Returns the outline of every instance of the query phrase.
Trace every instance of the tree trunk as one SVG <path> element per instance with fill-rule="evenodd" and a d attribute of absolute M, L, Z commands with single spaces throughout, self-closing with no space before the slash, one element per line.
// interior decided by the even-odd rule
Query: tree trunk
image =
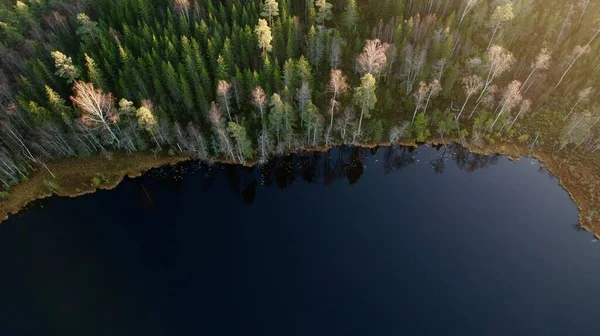
<path fill-rule="evenodd" d="M 559 87 L 562 82 L 564 78 L 571 69 L 574 64 L 580 58 L 583 53 L 583 50 L 589 46 L 594 40 L 600 32 L 600 30 L 599 28 L 590 40 L 586 45 L 584 49 L 579 53 L 571 63 L 568 68 L 564 72 L 556 86 L 553 88 L 555 89 Z"/>
<path fill-rule="evenodd" d="M 359 136 L 360 136 L 362 123 L 365 108 L 363 107 L 361 110 L 361 116 L 359 121 L 359 125 L 357 133 L 355 134 L 353 140 L 353 144 L 356 140 L 356 137 Z"/>
<path fill-rule="evenodd" d="M 492 42 L 495 36 L 500 25 L 500 21 L 496 26 L 494 30 L 493 34 L 490 40 L 487 49 L 486 47 L 486 52 L 489 51 L 490 48 L 492 44 Z"/>
<path fill-rule="evenodd" d="M 332 101 L 331 106 L 332 104 L 330 114 L 331 114 L 330 125 L 327 132 L 326 140 L 326 144 L 327 146 L 329 144 L 329 140 L 332 128 L 333 128 L 333 117 L 335 108 L 336 100 L 335 101 L 337 93 L 338 92 L 334 92 L 333 100 Z"/>
<path fill-rule="evenodd" d="M 460 117 L 470 98 L 472 94 L 469 94 L 466 99 L 457 117 L 456 116 L 456 120 L 459 120 Z"/>
<path fill-rule="evenodd" d="M 582 99 L 581 97 L 575 104 L 570 111 L 565 117 L 563 120 L 564 122 L 569 117 L 576 107 L 580 102 Z"/>
<path fill-rule="evenodd" d="M 421 102 L 422 98 L 419 98 L 418 103 L 417 101 L 417 105 L 413 114 L 413 119 L 412 117 L 411 125 L 413 124 L 416 117 L 417 111 L 418 113 L 419 106 Z"/>

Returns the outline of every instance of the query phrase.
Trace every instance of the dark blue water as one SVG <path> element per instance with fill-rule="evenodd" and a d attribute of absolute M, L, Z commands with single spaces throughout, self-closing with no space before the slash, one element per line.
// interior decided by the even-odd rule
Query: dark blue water
<path fill-rule="evenodd" d="M 118 188 L 74 199 L 51 198 L 0 224 L 0 335 L 438 335 L 600 335 L 600 246 L 589 233 L 578 231 L 576 207 L 554 179 L 534 161 L 525 159 L 516 164 L 502 157 L 476 156 L 459 147 L 435 149 L 425 147 L 413 152 L 400 148 L 372 150 L 344 148 L 325 153 L 281 159 L 261 169 L 191 164 L 154 171 L 140 178 L 125 180 Z"/>

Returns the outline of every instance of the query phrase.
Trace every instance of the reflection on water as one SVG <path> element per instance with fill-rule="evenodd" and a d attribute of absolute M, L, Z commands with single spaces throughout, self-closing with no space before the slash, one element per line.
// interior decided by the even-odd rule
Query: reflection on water
<path fill-rule="evenodd" d="M 576 232 L 571 225 L 577 221 L 577 210 L 567 195 L 535 160 L 509 161 L 506 157 L 474 155 L 458 145 L 436 147 L 338 148 L 325 153 L 305 153 L 275 159 L 266 165 L 252 168 L 194 162 L 154 170 L 136 179 L 127 179 L 115 189 L 73 199 L 51 197 L 0 225 L 0 335 L 120 336 L 139 335 L 249 335 L 253 336 L 306 335 L 558 335 L 599 336 L 600 254 L 589 233 Z"/>
<path fill-rule="evenodd" d="M 499 155 L 481 155 L 472 153 L 462 146 L 453 143 L 449 145 L 436 147 L 436 155 L 427 161 L 422 162 L 418 159 L 419 149 L 397 146 L 370 148 L 346 146 L 335 148 L 327 152 L 309 152 L 271 159 L 267 164 L 250 168 L 221 164 L 207 165 L 197 162 L 193 164 L 187 163 L 181 164 L 175 168 L 163 168 L 158 172 L 151 172 L 152 176 L 158 178 L 164 177 L 164 182 L 177 192 L 181 192 L 185 183 L 183 178 L 173 178 L 174 173 L 167 170 L 174 169 L 177 175 L 192 171 L 204 175 L 203 184 L 206 187 L 214 183 L 214 177 L 217 172 L 224 172 L 230 191 L 235 195 L 239 195 L 245 204 L 253 204 L 259 186 L 275 186 L 280 189 L 285 189 L 299 181 L 312 184 L 330 185 L 339 180 L 347 180 L 350 185 L 358 183 L 368 165 L 372 163 L 380 164 L 378 158 L 382 152 L 382 166 L 385 174 L 390 174 L 401 170 L 417 163 L 429 165 L 438 174 L 443 174 L 449 161 L 454 162 L 459 169 L 471 172 L 488 167 L 498 162 Z M 142 197 L 149 200 L 149 196 L 145 190 Z M 544 171 L 540 166 L 540 171 Z"/>

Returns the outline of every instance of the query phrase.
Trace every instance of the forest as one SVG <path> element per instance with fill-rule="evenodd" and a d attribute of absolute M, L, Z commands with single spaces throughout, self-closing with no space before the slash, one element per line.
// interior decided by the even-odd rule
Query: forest
<path fill-rule="evenodd" d="M 46 164 L 62 158 L 104 156 L 142 152 L 184 155 L 210 162 L 266 163 L 270 158 L 294 151 L 343 144 L 375 144 L 438 140 L 471 144 L 518 143 L 533 150 L 543 147 L 559 156 L 572 153 L 593 158 L 600 149 L 600 107 L 596 98 L 600 84 L 600 3 L 585 0 L 308 0 L 2 0 L 0 7 L 0 181 L 3 198 L 37 166 L 55 174 Z"/>

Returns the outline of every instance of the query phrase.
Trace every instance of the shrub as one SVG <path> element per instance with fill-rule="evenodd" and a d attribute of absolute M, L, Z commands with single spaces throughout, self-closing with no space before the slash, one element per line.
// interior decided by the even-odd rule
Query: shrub
<path fill-rule="evenodd" d="M 411 132 L 413 136 L 417 142 L 424 142 L 430 135 L 430 131 L 428 127 L 429 125 L 429 117 L 423 113 L 418 114 L 412 127 L 412 132 Z"/>
<path fill-rule="evenodd" d="M 518 142 L 520 143 L 524 143 L 528 141 L 529 139 L 529 135 L 527 134 L 523 135 L 522 135 L 517 138 Z"/>
<path fill-rule="evenodd" d="M 48 190 L 52 192 L 56 192 L 56 191 L 60 190 L 60 186 L 55 182 L 47 180 L 44 180 L 44 184 L 48 189 Z"/>
<path fill-rule="evenodd" d="M 96 176 L 94 176 L 91 181 L 91 186 L 95 188 L 99 186 L 100 185 L 102 181 L 101 181 L 100 177 Z"/>

